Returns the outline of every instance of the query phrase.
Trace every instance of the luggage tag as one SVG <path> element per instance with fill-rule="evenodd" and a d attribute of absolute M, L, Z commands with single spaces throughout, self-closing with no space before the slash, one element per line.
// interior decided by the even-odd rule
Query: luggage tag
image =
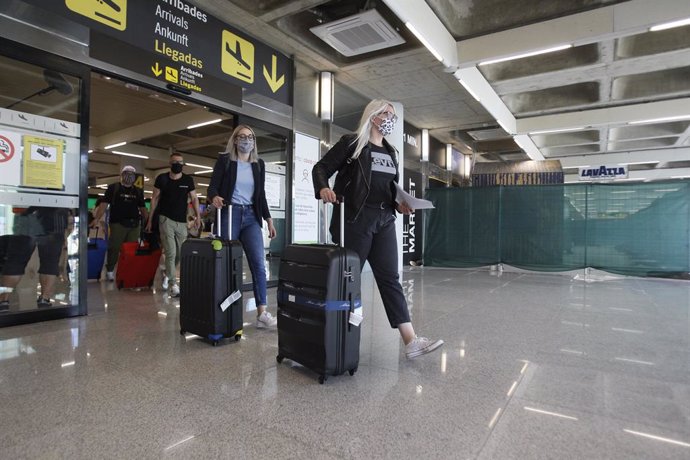
<path fill-rule="evenodd" d="M 234 292 L 223 301 L 220 305 L 221 310 L 224 312 L 233 303 L 240 298 L 241 298 L 242 293 L 238 290 Z"/>
<path fill-rule="evenodd" d="M 359 326 L 363 320 L 362 310 L 362 306 L 349 313 L 349 323 L 353 325 L 354 326 Z"/>

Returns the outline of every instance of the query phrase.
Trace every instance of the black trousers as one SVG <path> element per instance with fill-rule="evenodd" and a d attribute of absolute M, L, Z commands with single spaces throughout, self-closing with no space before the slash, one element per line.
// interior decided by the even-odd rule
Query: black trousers
<path fill-rule="evenodd" d="M 364 206 L 356 223 L 345 223 L 345 247 L 358 253 L 362 269 L 366 260 L 370 263 L 376 283 L 379 289 L 385 310 L 391 327 L 395 328 L 402 323 L 410 322 L 409 310 L 399 281 L 398 266 L 398 250 L 395 223 L 396 218 L 393 209 Z M 335 242 L 340 241 L 339 234 L 339 213 L 334 211 L 330 229 L 332 237 Z"/>

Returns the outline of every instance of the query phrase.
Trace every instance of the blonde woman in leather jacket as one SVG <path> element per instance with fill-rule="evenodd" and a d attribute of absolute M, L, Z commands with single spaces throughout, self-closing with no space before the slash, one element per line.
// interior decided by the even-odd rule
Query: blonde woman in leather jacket
<path fill-rule="evenodd" d="M 399 178 L 398 171 L 397 152 L 384 138 L 393 131 L 397 118 L 394 108 L 390 102 L 378 99 L 370 102 L 365 108 L 356 134 L 343 136 L 313 168 L 312 175 L 316 198 L 328 203 L 337 203 L 337 196 L 343 196 L 345 205 L 345 247 L 359 253 L 361 268 L 369 261 L 382 298 L 388 319 L 392 328 L 397 328 L 405 345 L 406 358 L 414 358 L 438 349 L 444 342 L 417 336 L 411 323 L 407 304 L 399 281 L 398 268 L 398 250 L 395 225 L 396 213 L 408 214 L 414 211 L 404 202 L 396 203 L 396 184 Z M 330 229 L 334 242 L 339 240 L 339 213 L 333 213 Z M 329 186 L 328 179 L 337 172 L 333 190 Z"/>

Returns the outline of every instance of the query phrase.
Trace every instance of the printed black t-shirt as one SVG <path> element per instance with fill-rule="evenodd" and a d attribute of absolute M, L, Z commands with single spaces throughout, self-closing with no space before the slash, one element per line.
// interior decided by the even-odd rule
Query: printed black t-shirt
<path fill-rule="evenodd" d="M 375 145 L 371 143 L 369 145 L 371 151 L 372 161 L 371 187 L 369 195 L 367 199 L 368 204 L 378 205 L 382 203 L 393 205 L 393 194 L 391 188 L 391 182 L 395 179 L 396 169 L 393 159 L 384 146 Z"/>
<path fill-rule="evenodd" d="M 195 185 L 192 177 L 183 173 L 180 178 L 173 180 L 167 172 L 157 176 L 154 186 L 160 190 L 159 201 L 157 207 L 157 213 L 177 222 L 187 222 L 187 216 L 188 196 L 189 192 L 195 190 Z"/>
<path fill-rule="evenodd" d="M 119 223 L 128 227 L 136 227 L 139 222 L 139 208 L 145 206 L 143 194 L 142 190 L 134 186 L 126 187 L 119 183 L 109 184 L 104 197 L 104 201 L 110 204 L 110 223 Z"/>

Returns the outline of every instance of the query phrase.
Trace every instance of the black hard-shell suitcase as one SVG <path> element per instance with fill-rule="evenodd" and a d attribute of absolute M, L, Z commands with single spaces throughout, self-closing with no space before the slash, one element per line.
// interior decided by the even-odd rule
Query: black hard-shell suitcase
<path fill-rule="evenodd" d="M 243 307 L 241 291 L 242 283 L 242 247 L 240 241 L 229 241 L 218 238 L 188 239 L 183 243 L 181 250 L 180 285 L 180 334 L 189 332 L 209 339 L 215 347 L 222 338 L 234 336 L 236 341 L 241 338 L 243 323 Z M 230 207 L 228 214 L 229 218 L 229 232 L 231 227 L 232 211 Z M 220 210 L 218 210 L 217 226 L 220 230 Z M 229 303 L 228 308 L 222 310 Z"/>
<path fill-rule="evenodd" d="M 284 249 L 279 269 L 278 300 L 278 363 L 287 358 L 299 363 L 319 374 L 319 383 L 323 384 L 329 375 L 339 375 L 348 370 L 351 376 L 356 372 L 359 362 L 360 327 L 350 323 L 350 315 L 361 306 L 360 260 L 356 252 L 343 248 L 343 206 L 341 201 L 341 246 L 315 244 L 289 245 Z"/>

